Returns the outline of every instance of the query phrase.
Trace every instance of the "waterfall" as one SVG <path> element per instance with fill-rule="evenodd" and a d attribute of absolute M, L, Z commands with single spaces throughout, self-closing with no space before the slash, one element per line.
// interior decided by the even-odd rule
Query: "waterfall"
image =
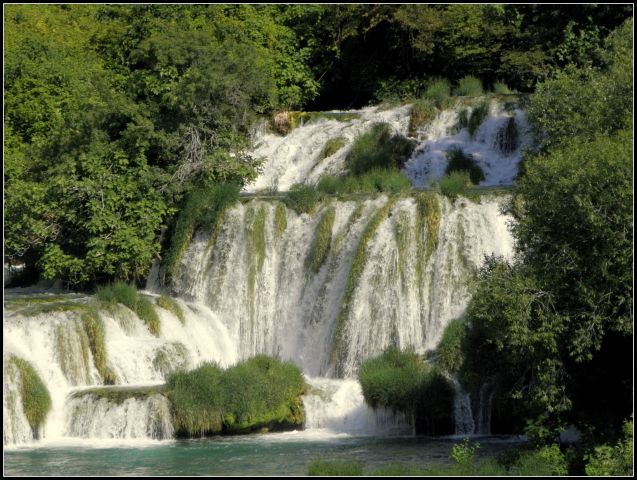
<path fill-rule="evenodd" d="M 148 398 L 143 402 L 133 399 L 115 407 L 100 401 L 72 400 L 75 394 L 89 386 L 100 386 L 103 381 L 97 369 L 81 317 L 88 299 L 67 295 L 59 302 L 44 303 L 46 308 L 15 306 L 12 301 L 19 303 L 26 296 L 6 294 L 3 331 L 4 367 L 3 384 L 4 444 L 26 443 L 35 439 L 22 408 L 19 373 L 8 359 L 12 355 L 28 361 L 45 384 L 51 396 L 52 406 L 40 436 L 46 442 L 73 436 L 90 436 L 94 434 L 102 438 L 141 438 L 146 430 L 146 438 L 161 438 L 172 430 L 165 425 L 156 428 L 147 426 L 157 422 L 151 419 L 166 400 Z M 154 337 L 140 318 L 132 311 L 121 305 L 99 310 L 99 318 L 103 321 L 108 368 L 115 374 L 117 385 L 152 384 L 164 383 L 168 373 L 176 369 L 191 369 L 205 361 L 215 361 L 226 367 L 237 362 L 236 349 L 229 337 L 227 329 L 205 305 L 192 305 L 178 300 L 185 315 L 184 324 L 172 313 L 156 307 L 161 320 L 160 334 Z M 69 408 L 78 413 L 85 412 L 84 417 L 90 419 L 92 410 L 103 419 L 93 418 L 89 425 L 79 420 L 76 426 L 69 426 Z M 133 424 L 131 419 L 138 415 L 145 415 L 147 425 L 143 427 L 144 420 Z"/>
<path fill-rule="evenodd" d="M 297 363 L 308 375 L 354 377 L 361 361 L 382 352 L 390 343 L 402 347 L 412 346 L 420 353 L 435 348 L 447 323 L 462 314 L 470 298 L 468 281 L 487 255 L 496 254 L 511 258 L 512 239 L 506 225 L 508 219 L 500 214 L 501 199 L 483 197 L 479 204 L 463 199 L 451 201 L 441 196 L 434 197 L 439 206 L 439 224 L 431 227 L 434 246 L 427 246 L 427 226 L 415 231 L 420 222 L 416 198 L 403 198 L 394 202 L 382 196 L 372 200 L 347 201 L 333 200 L 322 205 L 314 215 L 298 214 L 286 208 L 287 228 L 281 233 L 276 228 L 276 210 L 285 207 L 277 201 L 254 200 L 234 207 L 227 211 L 215 244 L 211 246 L 207 235 L 198 234 L 186 252 L 172 286 L 175 294 L 207 306 L 223 320 L 242 358 L 258 353 L 278 354 Z M 316 274 L 307 265 L 318 223 L 327 207 L 335 209 L 330 250 L 324 263 Z M 254 247 L 255 219 L 261 215 L 262 253 Z M 363 258 L 359 276 L 353 279 L 352 266 L 358 250 Z M 376 214 L 381 216 L 379 224 L 363 241 L 363 235 Z M 348 282 L 351 287 L 351 298 L 343 299 Z M 414 259 L 423 254 L 421 268 Z M 341 335 L 336 345 L 337 329 Z"/>
<path fill-rule="evenodd" d="M 453 379 L 451 380 L 455 390 L 454 403 L 454 413 L 455 435 L 470 435 L 476 433 L 475 428 L 475 423 L 473 417 L 471 399 L 470 395 L 464 391 L 457 380 Z"/>
<path fill-rule="evenodd" d="M 168 400 L 164 396 L 157 394 L 150 395 L 143 398 L 129 398 L 119 401 L 97 396 L 89 392 L 84 394 L 80 393 L 73 395 L 66 405 L 65 410 L 65 423 L 64 436 L 76 438 L 107 439 L 167 439 L 172 438 L 174 431 L 171 420 Z"/>
<path fill-rule="evenodd" d="M 485 178 L 479 185 L 486 186 L 513 184 L 517 175 L 518 165 L 525 149 L 529 147 L 531 138 L 529 125 L 524 112 L 518 108 L 513 108 L 496 101 L 489 101 L 485 118 L 472 136 L 467 127 L 459 127 L 459 115 L 464 109 L 469 115 L 476 109 L 469 107 L 459 107 L 441 112 L 419 135 L 421 142 L 412 156 L 405 165 L 404 171 L 415 187 L 426 187 L 436 180 L 444 176 L 448 161 L 446 155 L 451 149 L 460 149 L 465 155 L 470 155 L 484 173 Z M 506 138 L 508 132 L 517 137 L 517 141 Z"/>
<path fill-rule="evenodd" d="M 320 431 L 326 430 L 333 433 L 366 434 L 411 433 L 412 427 L 403 414 L 397 413 L 382 409 L 374 410 L 365 403 L 360 385 L 355 379 L 305 378 L 310 386 L 310 390 L 303 398 L 306 414 L 305 428 Z"/>
<path fill-rule="evenodd" d="M 432 192 L 415 191 L 400 195 L 355 195 L 321 200 L 312 214 L 298 214 L 278 197 L 244 199 L 226 211 L 216 234 L 196 232 L 167 288 L 184 313 L 184 319 L 156 305 L 161 327 L 156 337 L 141 319 L 126 306 L 96 306 L 104 350 L 96 353 L 95 339 L 83 316 L 92 299 L 84 295 L 46 296 L 5 292 L 3 393 L 4 443 L 10 445 L 73 438 L 104 439 L 164 439 L 173 435 L 168 403 L 161 391 L 140 395 L 139 386 L 159 386 L 174 370 L 195 368 L 203 362 L 214 361 L 225 367 L 258 353 L 276 355 L 299 365 L 312 388 L 304 397 L 307 429 L 340 433 L 403 432 L 414 428 L 407 419 L 391 412 L 368 409 L 355 376 L 362 361 L 381 353 L 387 346 L 412 347 L 419 355 L 435 348 L 447 324 L 463 313 L 470 299 L 470 282 L 488 254 L 512 258 L 513 240 L 507 226 L 511 219 L 499 213 L 506 197 L 483 194 L 478 200 L 450 199 Z M 333 112 L 299 126 L 283 137 L 259 129 L 252 156 L 265 158 L 263 173 L 245 191 L 252 192 L 275 187 L 283 192 L 296 182 L 316 182 L 324 173 L 339 174 L 345 171 L 345 158 L 357 136 L 370 130 L 376 122 L 387 122 L 395 133 L 407 135 L 410 105 L 385 110 L 375 107 L 349 112 Z M 464 106 L 440 112 L 434 120 L 416 132 L 419 145 L 403 169 L 416 187 L 426 186 L 443 174 L 447 164 L 445 152 L 459 146 L 485 170 L 485 185 L 512 184 L 528 138 L 525 114 L 516 108 L 494 101 L 473 136 L 458 124 Z M 11 355 L 28 362 L 50 391 L 52 405 L 42 429 L 32 430 L 24 413 L 20 372 L 7 360 Z M 486 411 L 469 419 L 468 395 L 456 395 L 457 432 L 487 431 L 490 420 L 487 407 L 492 397 L 486 389 L 480 400 Z M 160 264 L 155 262 L 143 293 L 153 301 L 159 292 Z M 317 254 L 319 231 L 329 213 L 331 232 Z M 344 146 L 322 159 L 327 142 L 340 137 Z M 116 386 L 104 387 L 105 378 Z"/>

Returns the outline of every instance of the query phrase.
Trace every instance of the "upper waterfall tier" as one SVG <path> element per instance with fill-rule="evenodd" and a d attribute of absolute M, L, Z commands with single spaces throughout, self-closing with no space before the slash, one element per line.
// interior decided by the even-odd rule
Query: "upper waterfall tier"
<path fill-rule="evenodd" d="M 459 149 L 471 156 L 484 172 L 485 177 L 480 186 L 509 185 L 514 183 L 523 151 L 530 145 L 529 127 L 524 113 L 519 107 L 517 98 L 485 98 L 457 100 L 453 107 L 438 112 L 434 118 L 411 132 L 418 144 L 403 170 L 416 188 L 426 187 L 444 175 L 448 162 L 446 153 L 453 149 Z M 357 137 L 369 131 L 375 123 L 387 123 L 393 132 L 405 136 L 409 135 L 411 104 L 391 109 L 374 107 L 344 112 L 327 112 L 319 114 L 282 136 L 267 130 L 265 122 L 255 135 L 255 146 L 251 153 L 253 157 L 264 159 L 263 171 L 253 183 L 245 187 L 245 192 L 255 192 L 265 189 L 287 191 L 295 183 L 316 183 L 323 174 L 343 174 L 347 169 L 345 160 Z M 326 144 L 339 138 L 343 146 L 330 154 L 326 154 Z M 469 126 L 473 114 L 474 124 Z"/>
<path fill-rule="evenodd" d="M 483 196 L 478 203 L 461 198 L 455 201 L 432 193 L 418 193 L 411 197 L 378 197 L 374 199 L 345 201 L 331 200 L 324 202 L 313 215 L 298 214 L 276 201 L 253 200 L 228 209 L 218 234 L 211 236 L 200 231 L 192 241 L 172 282 L 174 293 L 190 300 L 206 304 L 225 324 L 242 358 L 258 353 L 277 354 L 294 361 L 310 376 L 354 377 L 361 361 L 379 353 L 387 346 L 413 347 L 419 352 L 435 348 L 447 323 L 462 314 L 470 298 L 469 281 L 488 254 L 512 256 L 512 237 L 507 228 L 508 218 L 500 213 L 501 198 Z"/>

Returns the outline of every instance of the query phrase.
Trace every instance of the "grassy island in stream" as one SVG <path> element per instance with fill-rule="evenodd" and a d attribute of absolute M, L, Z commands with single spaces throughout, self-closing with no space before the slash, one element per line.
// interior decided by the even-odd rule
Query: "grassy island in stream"
<path fill-rule="evenodd" d="M 294 364 L 263 355 L 258 355 L 224 370 L 214 363 L 207 363 L 189 372 L 175 372 L 169 378 L 167 386 L 167 395 L 170 401 L 176 435 L 184 437 L 201 436 L 211 434 L 230 434 L 292 429 L 302 427 L 304 420 L 304 411 L 301 396 L 307 388 L 300 370 Z"/>

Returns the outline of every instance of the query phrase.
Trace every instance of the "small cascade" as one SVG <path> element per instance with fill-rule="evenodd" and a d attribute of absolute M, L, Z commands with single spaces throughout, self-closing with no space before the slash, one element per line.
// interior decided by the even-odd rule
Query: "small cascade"
<path fill-rule="evenodd" d="M 471 403 L 471 398 L 468 393 L 463 391 L 457 381 L 453 381 L 456 391 L 454 399 L 454 413 L 455 435 L 470 435 L 475 433 L 475 425 L 472 412 Z"/>
<path fill-rule="evenodd" d="M 132 397 L 124 399 L 119 398 L 113 399 L 88 392 L 86 393 L 79 392 L 72 395 L 65 408 L 65 427 L 63 435 L 66 437 L 100 439 L 152 439 L 159 440 L 172 438 L 174 431 L 171 419 L 169 403 L 163 395 L 156 393 L 138 398 Z"/>
<path fill-rule="evenodd" d="M 22 402 L 21 383 L 20 373 L 18 369 L 5 355 L 3 361 L 3 445 L 27 443 L 34 440 L 34 433 L 27 419 L 24 411 Z"/>
<path fill-rule="evenodd" d="M 88 331 L 82 317 L 87 311 L 87 299 L 69 295 L 39 305 L 40 298 L 35 298 L 32 305 L 24 295 L 14 297 L 10 293 L 5 296 L 5 306 L 3 332 L 4 366 L 3 384 L 4 442 L 8 445 L 30 442 L 39 436 L 42 441 L 48 442 L 71 436 L 91 437 L 92 432 L 102 438 L 166 438 L 172 434 L 165 421 L 169 416 L 165 398 L 132 399 L 116 405 L 86 398 L 79 400 L 73 396 L 78 389 L 103 385 L 103 380 L 96 366 Z M 98 310 L 99 321 L 103 326 L 103 346 L 107 360 L 107 368 L 112 371 L 117 385 L 163 383 L 170 372 L 179 369 L 190 369 L 206 361 L 215 361 L 226 367 L 237 362 L 236 349 L 225 327 L 205 305 L 191 305 L 176 299 L 184 314 L 184 323 L 173 313 L 156 306 L 161 324 L 159 336 L 152 335 L 143 321 L 132 311 L 121 305 Z M 26 419 L 22 405 L 20 374 L 7 359 L 10 355 L 26 360 L 45 384 L 51 397 L 51 409 L 40 432 L 33 432 Z M 67 410 L 72 407 L 76 413 L 85 412 L 84 417 L 88 419 L 94 414 L 105 418 L 100 425 L 99 419 L 71 421 Z M 138 424 L 129 420 L 137 415 L 141 416 Z M 107 426 L 111 419 L 114 425 Z"/>
<path fill-rule="evenodd" d="M 478 416 L 477 429 L 477 433 L 483 435 L 489 435 L 491 432 L 492 403 L 495 392 L 491 383 L 486 383 L 481 386 L 479 394 Z"/>
<path fill-rule="evenodd" d="M 530 128 L 524 112 L 517 108 L 508 108 L 499 101 L 488 101 L 486 114 L 479 127 L 472 135 L 466 126 L 462 126 L 461 115 L 470 117 L 477 107 L 458 107 L 442 112 L 418 134 L 422 141 L 405 165 L 404 172 L 411 179 L 414 186 L 418 188 L 426 187 L 436 180 L 444 176 L 448 164 L 447 153 L 453 149 L 459 149 L 466 155 L 470 155 L 484 173 L 485 179 L 478 184 L 482 186 L 512 185 L 517 175 L 519 162 L 525 149 L 530 145 Z"/>
<path fill-rule="evenodd" d="M 350 379 L 343 380 L 322 378 L 306 378 L 311 387 L 309 392 L 303 396 L 306 415 L 305 429 L 327 431 L 331 433 L 366 434 L 410 434 L 413 428 L 403 414 L 397 413 L 382 409 L 376 410 L 369 408 L 364 400 L 360 384 L 356 380 Z"/>
<path fill-rule="evenodd" d="M 410 105 L 387 110 L 371 107 L 356 111 L 344 112 L 326 112 L 326 116 L 308 122 L 283 136 L 267 132 L 263 129 L 257 130 L 254 141 L 256 146 L 250 154 L 255 158 L 265 158 L 262 174 L 244 190 L 248 192 L 256 192 L 263 189 L 288 190 L 294 183 L 314 183 L 324 174 L 340 174 L 345 170 L 344 160 L 354 140 L 371 129 L 374 123 L 388 123 L 394 132 L 406 135 L 409 119 Z M 326 145 L 329 141 L 341 137 L 346 141 L 344 147 L 325 159 L 320 158 Z"/>

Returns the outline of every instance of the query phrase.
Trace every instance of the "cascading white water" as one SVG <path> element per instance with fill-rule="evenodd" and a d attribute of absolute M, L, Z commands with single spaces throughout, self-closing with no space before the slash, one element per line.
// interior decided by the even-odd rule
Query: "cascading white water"
<path fill-rule="evenodd" d="M 488 113 L 477 130 L 472 136 L 466 127 L 459 128 L 459 113 L 463 110 L 473 112 L 473 108 L 460 106 L 453 109 L 443 111 L 418 134 L 421 142 L 405 165 L 404 172 L 412 181 L 414 187 L 420 188 L 428 186 L 434 181 L 444 176 L 448 164 L 447 153 L 453 149 L 460 149 L 465 155 L 470 155 L 484 173 L 485 179 L 478 184 L 482 186 L 512 185 L 517 175 L 519 162 L 525 149 L 530 145 L 530 129 L 524 112 L 517 108 L 507 111 L 502 103 L 497 101 L 489 101 L 488 106 Z M 508 126 L 514 129 L 517 139 L 513 145 L 505 143 L 503 136 Z"/>
<path fill-rule="evenodd" d="M 27 315 L 26 311 L 5 304 L 3 345 L 4 353 L 4 380 L 3 384 L 4 438 L 5 444 L 25 443 L 34 439 L 22 407 L 19 374 L 8 359 L 14 356 L 28 361 L 45 384 L 51 396 L 52 406 L 42 433 L 42 440 L 48 442 L 75 435 L 77 431 L 69 428 L 69 395 L 88 386 L 103 384 L 96 368 L 81 319 L 81 306 L 86 300 L 69 297 L 69 301 L 77 303 L 80 310 L 60 311 Z M 100 310 L 99 314 L 104 326 L 108 367 L 115 373 L 117 385 L 164 383 L 167 374 L 178 368 L 193 368 L 205 361 L 215 361 L 225 367 L 237 361 L 236 348 L 232 343 L 225 327 L 205 305 L 190 305 L 179 301 L 185 316 L 184 324 L 172 313 L 156 307 L 162 323 L 158 337 L 151 334 L 145 324 L 132 311 L 120 305 L 113 309 Z M 103 426 L 114 436 L 141 435 L 141 427 L 121 428 Z M 127 414 L 119 408 L 110 410 L 110 418 L 125 418 Z M 135 404 L 138 413 L 151 407 Z"/>
<path fill-rule="evenodd" d="M 174 431 L 171 419 L 169 403 L 163 395 L 157 394 L 150 395 L 143 398 L 128 398 L 120 402 L 111 400 L 88 393 L 78 395 L 77 393 L 67 402 L 66 409 L 64 436 L 76 438 L 107 439 L 155 439 L 159 440 L 172 438 Z"/>
<path fill-rule="evenodd" d="M 436 248 L 429 256 L 421 272 L 417 271 L 415 259 L 419 249 L 427 248 L 418 240 L 423 232 L 415 232 L 417 205 L 413 198 L 405 198 L 394 203 L 361 247 L 361 238 L 372 217 L 386 207 L 389 198 L 382 196 L 374 200 L 327 202 L 312 216 L 286 209 L 287 227 L 281 234 L 276 229 L 277 202 L 255 201 L 235 206 L 227 212 L 215 244 L 210 246 L 207 235 L 198 234 L 184 256 L 179 273 L 174 277 L 173 288 L 177 294 L 207 305 L 225 322 L 242 358 L 261 353 L 278 354 L 297 363 L 310 376 L 330 374 L 353 378 L 361 361 L 382 352 L 385 347 L 393 343 L 401 347 L 413 346 L 420 353 L 435 347 L 447 323 L 462 313 L 470 297 L 467 281 L 489 253 L 511 257 L 513 240 L 506 227 L 507 218 L 499 213 L 501 199 L 484 197 L 479 204 L 461 198 L 453 202 L 439 195 L 440 221 Z M 324 264 L 316 274 L 307 265 L 319 219 L 329 207 L 335 210 L 330 251 Z M 365 258 L 358 280 L 349 280 L 352 264 L 358 248 L 363 249 Z M 343 297 L 348 281 L 354 286 L 346 311 Z M 344 340 L 336 349 L 334 337 L 338 327 Z M 397 241 L 396 229 L 404 229 L 404 240 Z M 255 235 L 261 235 L 261 247 L 255 247 Z M 261 225 L 254 226 L 260 216 Z"/>
<path fill-rule="evenodd" d="M 369 107 L 358 111 L 344 112 L 357 117 L 344 121 L 333 119 L 321 119 L 313 121 L 293 130 L 284 137 L 264 131 L 257 132 L 255 140 L 255 147 L 251 153 L 254 158 L 265 158 L 262 174 L 244 190 L 248 192 L 255 192 L 263 189 L 272 188 L 282 191 L 288 190 L 295 183 L 314 183 L 325 173 L 335 174 L 342 173 L 345 167 L 344 160 L 355 138 L 371 129 L 374 123 L 388 123 L 395 133 L 406 134 L 409 118 L 410 106 L 404 106 L 383 111 L 377 107 Z M 320 156 L 327 142 L 338 137 L 343 137 L 346 143 L 342 148 L 332 155 L 321 161 Z"/>
<path fill-rule="evenodd" d="M 304 395 L 303 399 L 306 412 L 305 428 L 320 431 L 328 431 L 334 433 L 362 434 L 379 433 L 411 433 L 412 427 L 407 418 L 402 414 L 380 409 L 374 410 L 365 403 L 360 385 L 357 380 L 351 379 L 305 378 L 310 387 L 310 391 Z"/>

